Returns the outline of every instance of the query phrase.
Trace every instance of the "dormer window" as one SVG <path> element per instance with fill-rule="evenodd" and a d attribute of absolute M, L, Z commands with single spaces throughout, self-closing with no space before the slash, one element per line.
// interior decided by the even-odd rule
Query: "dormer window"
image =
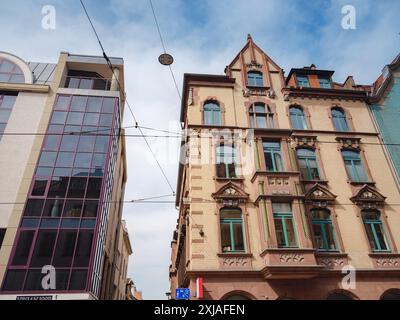
<path fill-rule="evenodd" d="M 261 72 L 255 71 L 251 71 L 247 73 L 248 77 L 248 86 L 257 87 L 262 87 L 264 86 L 263 75 Z"/>
<path fill-rule="evenodd" d="M 324 88 L 329 89 L 331 88 L 331 82 L 329 78 L 323 78 L 323 77 L 321 78 L 320 76 L 319 81 L 320 88 Z"/>
<path fill-rule="evenodd" d="M 298 75 L 297 78 L 297 82 L 299 87 L 310 87 L 310 85 L 309 81 L 308 76 L 304 75 Z"/>

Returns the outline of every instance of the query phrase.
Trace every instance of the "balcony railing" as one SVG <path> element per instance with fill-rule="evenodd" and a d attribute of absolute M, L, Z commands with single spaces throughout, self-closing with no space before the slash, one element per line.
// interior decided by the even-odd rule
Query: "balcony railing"
<path fill-rule="evenodd" d="M 102 78 L 90 77 L 68 76 L 66 78 L 65 84 L 65 88 L 79 89 L 90 90 L 95 90 L 110 91 L 111 89 L 111 80 Z"/>

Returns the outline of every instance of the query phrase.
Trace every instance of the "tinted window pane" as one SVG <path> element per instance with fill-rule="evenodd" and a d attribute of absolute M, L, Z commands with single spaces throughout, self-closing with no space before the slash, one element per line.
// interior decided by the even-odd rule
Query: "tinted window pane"
<path fill-rule="evenodd" d="M 94 154 L 93 158 L 92 167 L 95 168 L 104 168 L 105 163 L 105 159 L 106 155 L 104 154 Z"/>
<path fill-rule="evenodd" d="M 75 177 L 87 177 L 89 174 L 89 170 L 84 168 L 74 168 L 72 174 Z"/>
<path fill-rule="evenodd" d="M 98 201 L 86 201 L 84 205 L 83 213 L 83 217 L 95 217 L 97 216 L 98 206 Z"/>
<path fill-rule="evenodd" d="M 83 124 L 89 126 L 97 126 L 99 122 L 100 116 L 100 114 L 98 113 L 86 113 L 85 115 Z"/>
<path fill-rule="evenodd" d="M 83 204 L 83 200 L 67 200 L 66 203 L 63 216 L 66 217 L 80 217 L 81 215 Z"/>
<path fill-rule="evenodd" d="M 64 229 L 75 229 L 79 228 L 80 219 L 63 219 L 62 223 L 61 224 L 61 228 Z"/>
<path fill-rule="evenodd" d="M 35 217 L 40 216 L 43 208 L 44 202 L 44 200 L 34 200 L 30 199 L 27 201 L 27 205 L 25 211 L 24 216 L 33 216 Z"/>
<path fill-rule="evenodd" d="M 87 275 L 87 271 L 83 270 L 76 270 L 72 272 L 71 279 L 70 283 L 69 290 L 74 290 L 78 291 L 81 290 L 85 290 L 86 284 Z"/>
<path fill-rule="evenodd" d="M 67 117 L 67 112 L 61 112 L 57 111 L 55 112 L 54 112 L 52 117 L 51 120 L 51 124 L 65 124 Z"/>
<path fill-rule="evenodd" d="M 58 156 L 56 166 L 59 167 L 72 167 L 74 162 L 75 154 L 71 152 L 70 153 L 66 152 L 60 152 Z"/>
<path fill-rule="evenodd" d="M 85 178 L 72 177 L 71 180 L 68 193 L 68 197 L 71 198 L 84 198 L 85 194 L 86 187 L 87 183 L 87 179 Z"/>
<path fill-rule="evenodd" d="M 88 198 L 97 199 L 100 197 L 102 179 L 96 178 L 89 178 L 88 188 L 86 197 Z"/>
<path fill-rule="evenodd" d="M 46 217 L 52 217 L 54 218 L 61 217 L 62 210 L 64 202 L 64 200 L 62 199 L 48 199 L 46 202 L 45 207 L 43 212 L 43 216 Z"/>
<path fill-rule="evenodd" d="M 57 245 L 53 262 L 54 266 L 59 267 L 70 267 L 72 263 L 72 260 L 75 248 L 75 244 L 77 236 L 77 231 L 61 231 L 57 243 Z"/>
<path fill-rule="evenodd" d="M 50 183 L 50 186 L 48 194 L 49 197 L 65 197 L 65 194 L 68 186 L 69 178 L 67 177 L 53 177 Z"/>
<path fill-rule="evenodd" d="M 94 229 L 96 225 L 96 220 L 94 219 L 84 219 L 83 221 L 82 219 L 81 226 L 79 226 L 83 229 Z"/>
<path fill-rule="evenodd" d="M 102 102 L 102 98 L 98 97 L 89 97 L 88 102 L 87 112 L 95 112 L 99 113 L 101 112 Z"/>
<path fill-rule="evenodd" d="M 17 248 L 16 249 L 13 260 L 12 264 L 15 266 L 22 266 L 27 264 L 27 262 L 32 243 L 35 231 L 22 231 L 18 240 Z"/>
<path fill-rule="evenodd" d="M 15 270 L 12 270 L 8 271 L 6 276 L 5 279 L 3 289 L 5 291 L 21 291 L 22 289 L 26 271 Z"/>
<path fill-rule="evenodd" d="M 60 291 L 67 290 L 68 286 L 69 274 L 69 270 L 56 270 L 56 290 Z"/>
<path fill-rule="evenodd" d="M 54 171 L 54 176 L 70 176 L 72 171 L 72 169 L 70 168 L 55 168 Z"/>
<path fill-rule="evenodd" d="M 67 110 L 69 106 L 70 98 L 70 96 L 58 96 L 58 98 L 55 106 L 55 110 Z"/>
<path fill-rule="evenodd" d="M 87 101 L 87 97 L 85 96 L 75 96 L 72 98 L 71 109 L 73 111 L 79 111 L 84 112 L 86 108 Z"/>
<path fill-rule="evenodd" d="M 107 151 L 108 146 L 109 138 L 108 136 L 98 136 L 96 140 L 95 151 L 96 152 L 102 153 L 106 153 Z"/>
<path fill-rule="evenodd" d="M 37 228 L 39 224 L 40 219 L 23 219 L 21 224 L 21 228 Z"/>
<path fill-rule="evenodd" d="M 60 151 L 66 151 L 75 152 L 79 140 L 79 136 L 65 135 L 62 139 L 60 149 Z"/>
<path fill-rule="evenodd" d="M 79 237 L 75 256 L 74 265 L 76 267 L 86 267 L 89 265 L 89 261 L 91 250 L 93 239 L 93 231 L 82 231 L 79 233 Z"/>
<path fill-rule="evenodd" d="M 96 138 L 97 137 L 93 135 L 89 135 L 87 136 L 81 136 L 78 147 L 78 152 L 87 152 L 91 153 L 93 151 L 95 143 Z"/>
<path fill-rule="evenodd" d="M 112 113 L 114 112 L 115 102 L 116 102 L 114 98 L 104 98 L 103 102 L 102 111 L 100 112 L 105 113 Z"/>
<path fill-rule="evenodd" d="M 41 270 L 29 270 L 28 273 L 24 289 L 27 291 L 40 291 L 44 290 L 41 283 L 43 278 L 45 275 L 41 273 Z"/>
<path fill-rule="evenodd" d="M 39 178 L 35 180 L 31 195 L 34 196 L 44 196 L 45 193 L 48 180 L 46 179 L 41 179 Z"/>
<path fill-rule="evenodd" d="M 51 262 L 52 255 L 56 238 L 57 232 L 55 231 L 49 231 L 39 231 L 31 261 L 31 266 L 36 267 L 42 267 L 45 265 L 49 265 Z"/>
<path fill-rule="evenodd" d="M 48 133 L 55 134 L 59 134 L 63 133 L 64 126 L 62 125 L 49 125 L 48 129 Z"/>
<path fill-rule="evenodd" d="M 44 146 L 43 149 L 46 150 L 51 150 L 56 151 L 58 150 L 59 138 L 58 136 L 52 135 L 48 135 L 45 140 Z"/>
<path fill-rule="evenodd" d="M 92 154 L 90 153 L 80 153 L 76 155 L 75 163 L 74 166 L 80 168 L 90 168 L 91 164 Z"/>
<path fill-rule="evenodd" d="M 57 153 L 55 152 L 42 152 L 39 162 L 39 166 L 46 167 L 52 167 L 54 166 L 57 155 Z"/>
<path fill-rule="evenodd" d="M 81 129 L 81 126 L 78 126 L 68 125 L 66 126 L 65 127 L 64 131 L 67 135 L 68 132 L 68 134 L 73 133 L 80 133 Z"/>
<path fill-rule="evenodd" d="M 60 223 L 60 219 L 55 219 L 51 218 L 53 219 L 42 219 L 41 222 L 41 229 L 56 229 L 58 228 Z"/>
<path fill-rule="evenodd" d="M 11 114 L 11 110 L 1 110 L 0 108 L 0 122 L 3 123 L 7 123 L 10 115 Z"/>
<path fill-rule="evenodd" d="M 67 123 L 69 125 L 82 125 L 83 121 L 84 113 L 74 112 L 70 112 L 68 116 Z"/>
<path fill-rule="evenodd" d="M 112 126 L 112 115 L 110 114 L 102 114 L 100 118 L 100 126 Z"/>

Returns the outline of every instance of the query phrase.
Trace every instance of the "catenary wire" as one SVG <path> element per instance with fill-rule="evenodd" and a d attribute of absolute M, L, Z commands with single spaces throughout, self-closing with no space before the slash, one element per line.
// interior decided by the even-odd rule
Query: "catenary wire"
<path fill-rule="evenodd" d="M 160 27 L 156 13 L 153 5 L 152 0 L 149 0 L 150 5 L 155 23 L 160 40 L 162 46 L 165 54 L 167 53 L 165 43 L 161 32 Z M 183 101 L 182 100 L 182 96 L 180 91 L 171 65 L 168 65 L 169 69 L 179 98 L 179 102 Z"/>
<path fill-rule="evenodd" d="M 175 191 L 164 170 L 150 145 L 141 128 L 139 127 L 137 119 L 133 112 L 132 108 L 123 90 L 118 78 L 115 74 L 114 69 L 110 60 L 106 53 L 102 44 L 99 36 L 92 21 L 83 1 L 84 0 L 79 0 L 83 8 L 87 18 L 89 21 L 103 54 L 103 56 L 107 63 L 117 83 L 122 96 L 124 96 L 126 104 L 135 122 L 135 125 L 144 139 L 145 143 L 153 157 L 162 174 L 173 194 L 175 194 Z"/>

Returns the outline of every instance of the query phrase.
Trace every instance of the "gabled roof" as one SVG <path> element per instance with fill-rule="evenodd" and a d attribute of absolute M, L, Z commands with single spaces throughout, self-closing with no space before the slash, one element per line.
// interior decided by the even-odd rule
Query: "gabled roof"
<path fill-rule="evenodd" d="M 242 54 L 252 46 L 253 48 L 266 57 L 268 61 L 272 63 L 277 69 L 281 69 L 277 63 L 273 60 L 257 45 L 255 43 L 253 40 L 251 35 L 249 34 L 248 33 L 247 40 L 247 41 L 245 45 L 239 52 L 228 66 L 230 68 L 237 62 L 241 55 Z"/>

